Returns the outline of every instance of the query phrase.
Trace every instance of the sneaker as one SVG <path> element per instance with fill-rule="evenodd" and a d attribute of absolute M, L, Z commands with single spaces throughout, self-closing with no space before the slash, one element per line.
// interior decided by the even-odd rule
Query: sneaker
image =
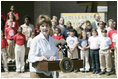
<path fill-rule="evenodd" d="M 99 75 L 101 75 L 105 74 L 105 72 L 100 72 Z"/>
<path fill-rule="evenodd" d="M 6 72 L 8 72 L 8 69 L 6 68 L 3 70 Z"/>
<path fill-rule="evenodd" d="M 99 74 L 99 72 L 97 71 L 94 73 Z"/>
<path fill-rule="evenodd" d="M 106 75 L 109 76 L 110 74 L 110 72 L 106 72 Z"/>
<path fill-rule="evenodd" d="M 84 68 L 80 68 L 80 72 L 84 72 L 86 70 Z"/>
<path fill-rule="evenodd" d="M 95 74 L 97 72 L 94 71 L 91 73 Z"/>
<path fill-rule="evenodd" d="M 76 69 L 74 69 L 75 74 L 77 72 L 79 71 Z"/>

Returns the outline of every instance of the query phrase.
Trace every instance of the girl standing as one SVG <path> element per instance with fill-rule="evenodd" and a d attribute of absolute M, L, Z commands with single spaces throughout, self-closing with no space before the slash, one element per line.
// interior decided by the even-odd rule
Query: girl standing
<path fill-rule="evenodd" d="M 16 43 L 15 48 L 15 52 L 16 66 L 16 72 L 21 73 L 19 72 L 24 73 L 24 62 L 25 50 L 25 46 L 24 46 L 26 39 L 24 35 L 22 33 L 22 27 L 19 27 L 18 29 L 18 33 L 12 38 L 14 39 Z M 21 52 L 21 50 L 22 50 L 22 51 Z"/>
<path fill-rule="evenodd" d="M 79 39 L 80 37 L 79 44 L 79 49 L 81 49 L 80 53 L 81 55 L 80 56 L 83 61 L 84 67 L 79 70 L 82 71 L 89 71 L 90 67 L 89 62 L 89 46 L 88 41 L 87 34 L 85 30 L 84 29 L 81 33 Z"/>
<path fill-rule="evenodd" d="M 90 53 L 92 61 L 93 73 L 94 75 L 96 73 L 97 75 L 100 71 L 100 67 L 99 58 L 99 36 L 98 38 L 96 29 L 92 29 L 92 35 L 88 40 L 90 47 Z"/>

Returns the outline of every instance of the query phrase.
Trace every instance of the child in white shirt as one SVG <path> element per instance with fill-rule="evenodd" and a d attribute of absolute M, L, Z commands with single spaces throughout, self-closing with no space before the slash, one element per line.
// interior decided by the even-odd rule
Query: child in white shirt
<path fill-rule="evenodd" d="M 90 47 L 90 53 L 92 62 L 93 74 L 97 73 L 95 74 L 97 74 L 100 72 L 100 68 L 99 55 L 99 39 L 96 29 L 92 29 L 92 35 L 88 40 Z"/>
<path fill-rule="evenodd" d="M 33 31 L 31 34 L 31 37 L 28 39 L 27 46 L 29 49 L 31 46 L 31 42 L 34 37 L 35 37 L 35 33 Z"/>
<path fill-rule="evenodd" d="M 105 70 L 106 71 L 106 75 L 109 76 L 112 68 L 111 55 L 110 49 L 111 41 L 109 37 L 107 37 L 107 30 L 102 30 L 102 35 L 104 36 L 99 37 L 100 51 L 99 50 L 100 62 L 100 66 L 101 70 L 100 75 L 105 74 Z"/>
<path fill-rule="evenodd" d="M 69 46 L 70 51 L 68 51 L 68 57 L 72 59 L 78 59 L 78 52 L 77 47 L 78 43 L 78 39 L 75 35 L 75 30 L 74 29 L 70 29 L 69 31 L 69 35 L 71 36 L 67 37 L 66 41 L 68 46 Z M 74 69 L 74 72 L 77 72 L 78 70 L 79 69 Z"/>
<path fill-rule="evenodd" d="M 78 58 L 78 52 L 77 47 L 78 43 L 78 39 L 75 35 L 74 37 L 75 32 L 74 34 L 74 29 L 70 29 L 69 32 L 70 35 L 71 36 L 67 37 L 66 41 L 69 47 L 70 51 L 69 53 L 68 51 L 68 57 L 72 59 L 77 58 Z"/>

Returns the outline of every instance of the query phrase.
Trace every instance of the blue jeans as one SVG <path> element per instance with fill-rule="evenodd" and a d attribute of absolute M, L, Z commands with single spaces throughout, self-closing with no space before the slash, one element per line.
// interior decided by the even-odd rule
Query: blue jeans
<path fill-rule="evenodd" d="M 94 50 L 90 49 L 90 53 L 92 61 L 93 71 L 94 72 L 100 72 L 100 68 L 99 55 L 99 49 Z"/>

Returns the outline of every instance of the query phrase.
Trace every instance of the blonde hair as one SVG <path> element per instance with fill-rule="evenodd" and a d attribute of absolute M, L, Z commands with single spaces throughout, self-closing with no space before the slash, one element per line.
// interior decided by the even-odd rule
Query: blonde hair
<path fill-rule="evenodd" d="M 45 23 L 49 24 L 50 28 L 52 24 L 51 21 L 51 19 L 46 15 L 41 15 L 37 18 L 36 25 L 40 27 L 40 24 L 41 26 L 44 22 Z"/>

